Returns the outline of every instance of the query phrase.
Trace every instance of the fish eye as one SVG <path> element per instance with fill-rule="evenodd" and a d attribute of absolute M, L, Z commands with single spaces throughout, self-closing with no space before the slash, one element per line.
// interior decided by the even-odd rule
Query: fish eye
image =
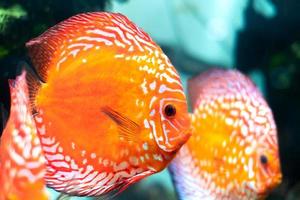
<path fill-rule="evenodd" d="M 170 104 L 169 104 L 165 106 L 164 111 L 165 115 L 168 117 L 172 117 L 176 115 L 176 109 L 174 105 Z"/>
<path fill-rule="evenodd" d="M 266 165 L 268 162 L 268 157 L 267 159 L 266 155 L 261 155 L 260 158 L 260 162 L 264 165 Z"/>

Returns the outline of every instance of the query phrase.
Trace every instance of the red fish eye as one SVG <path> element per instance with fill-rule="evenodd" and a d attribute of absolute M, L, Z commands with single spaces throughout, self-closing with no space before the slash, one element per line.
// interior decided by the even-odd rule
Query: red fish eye
<path fill-rule="evenodd" d="M 261 155 L 260 158 L 260 162 L 264 165 L 266 165 L 268 163 L 268 159 L 265 155 Z"/>
<path fill-rule="evenodd" d="M 176 115 L 176 109 L 174 105 L 170 104 L 169 104 L 165 106 L 164 111 L 165 115 L 168 117 L 172 117 Z"/>

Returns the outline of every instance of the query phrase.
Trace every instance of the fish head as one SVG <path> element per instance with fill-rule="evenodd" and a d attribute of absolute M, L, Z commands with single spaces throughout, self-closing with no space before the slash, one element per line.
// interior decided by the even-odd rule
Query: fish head
<path fill-rule="evenodd" d="M 252 156 L 254 161 L 253 168 L 253 172 L 255 175 L 252 180 L 249 179 L 247 186 L 256 193 L 259 197 L 263 198 L 264 197 L 281 183 L 282 177 L 279 155 L 279 150 L 276 137 L 277 133 L 274 121 L 272 115 L 271 110 L 267 110 L 266 121 L 265 125 L 259 124 L 261 125 L 256 124 L 256 127 L 254 135 L 261 135 L 258 138 L 253 140 L 252 144 L 249 144 L 248 148 L 249 150 L 254 149 L 254 151 L 249 154 L 248 167 Z"/>
<path fill-rule="evenodd" d="M 239 192 L 241 194 L 245 191 L 247 191 L 254 197 L 258 199 L 264 198 L 269 193 L 280 184 L 282 175 L 280 165 L 279 152 L 276 127 L 272 112 L 269 106 L 254 84 L 249 80 L 245 80 L 246 85 L 241 84 L 241 96 L 237 95 L 239 100 L 235 99 L 230 105 L 234 105 L 230 112 L 235 109 L 238 108 L 240 115 L 233 121 L 233 129 L 231 137 L 236 139 L 232 139 L 236 145 L 234 145 L 238 151 L 237 158 L 242 170 L 237 176 L 242 186 Z M 236 156 L 232 155 L 233 159 Z"/>
<path fill-rule="evenodd" d="M 160 150 L 165 153 L 174 155 L 180 148 L 188 139 L 191 135 L 190 124 L 190 119 L 188 114 L 187 103 L 180 80 L 174 68 L 173 76 L 172 78 L 171 74 L 165 76 L 170 76 L 166 80 L 161 82 L 157 81 L 157 93 L 151 99 L 149 105 L 149 126 L 151 129 L 152 136 Z"/>
<path fill-rule="evenodd" d="M 162 151 L 169 152 L 176 152 L 187 140 L 190 136 L 189 118 L 188 118 L 186 105 L 185 101 L 180 101 L 171 99 L 162 99 L 158 107 L 156 108 L 158 117 L 157 115 L 156 119 L 159 124 L 159 126 L 156 130 L 153 126 L 152 132 L 157 144 Z M 152 115 L 152 113 L 149 114 Z"/>
<path fill-rule="evenodd" d="M 190 120 L 187 107 L 187 102 L 179 76 L 174 67 L 168 61 L 160 65 L 165 67 L 163 71 L 158 70 L 163 68 L 155 65 L 152 66 L 147 63 L 148 69 L 156 69 L 158 75 L 154 74 L 143 80 L 140 86 L 142 93 L 146 94 L 148 99 L 143 112 L 148 114 L 142 116 L 141 120 L 137 120 L 142 122 L 140 127 L 143 127 L 142 134 L 144 139 L 149 147 L 148 154 L 150 150 L 153 157 L 153 159 L 146 160 L 150 166 L 154 168 L 154 171 L 160 171 L 166 167 L 166 166 L 176 154 L 183 144 L 186 143 L 191 134 Z M 158 63 L 163 60 L 167 59 L 161 50 L 157 49 L 161 57 L 157 57 L 155 62 Z"/>

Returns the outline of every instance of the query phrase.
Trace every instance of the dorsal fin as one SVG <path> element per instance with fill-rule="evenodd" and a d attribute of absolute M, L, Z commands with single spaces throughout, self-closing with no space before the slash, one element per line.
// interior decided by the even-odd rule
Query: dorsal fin
<path fill-rule="evenodd" d="M 149 43 L 147 44 L 153 43 L 149 36 L 132 23 L 128 18 L 123 15 L 118 13 L 98 12 L 92 12 L 90 13 L 85 13 L 76 15 L 65 20 L 59 23 L 46 31 L 38 37 L 33 39 L 26 43 L 26 47 L 28 48 L 30 58 L 32 59 L 32 62 L 43 82 L 47 82 L 47 78 L 50 67 L 54 67 L 59 68 L 59 62 L 67 58 L 70 53 L 70 45 L 74 44 L 78 45 L 84 43 L 80 40 L 78 43 L 78 39 L 86 38 L 90 42 L 95 42 L 99 46 L 113 43 L 117 39 L 121 40 L 123 39 L 127 41 L 123 36 L 130 34 L 138 36 Z M 92 37 L 96 38 L 90 41 Z"/>
<path fill-rule="evenodd" d="M 50 67 L 56 52 L 57 52 L 59 48 L 62 44 L 63 40 L 66 36 L 67 35 L 60 35 L 58 30 L 60 30 L 60 24 L 57 25 L 51 28 L 38 37 L 33 39 L 26 43 L 26 47 L 28 48 L 29 57 L 30 57 L 34 67 L 42 81 L 45 82 L 47 81 L 48 71 L 49 67 Z"/>

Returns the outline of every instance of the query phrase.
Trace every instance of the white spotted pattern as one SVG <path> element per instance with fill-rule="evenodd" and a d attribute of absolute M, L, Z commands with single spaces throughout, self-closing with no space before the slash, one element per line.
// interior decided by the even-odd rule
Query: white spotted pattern
<path fill-rule="evenodd" d="M 190 94 L 194 111 L 191 117 L 195 131 L 194 135 L 180 151 L 170 166 L 173 177 L 179 196 L 183 199 L 195 198 L 200 199 L 230 200 L 235 199 L 243 200 L 256 199 L 260 197 L 258 193 L 263 192 L 267 192 L 279 184 L 281 179 L 280 166 L 278 156 L 278 148 L 276 128 L 271 110 L 260 93 L 251 81 L 243 75 L 236 71 L 212 70 L 202 74 L 194 79 L 190 83 Z M 264 166 L 260 161 L 260 155 L 271 155 L 270 160 L 270 168 L 266 170 L 269 166 Z M 200 195 L 195 197 L 196 191 L 201 191 Z"/>

